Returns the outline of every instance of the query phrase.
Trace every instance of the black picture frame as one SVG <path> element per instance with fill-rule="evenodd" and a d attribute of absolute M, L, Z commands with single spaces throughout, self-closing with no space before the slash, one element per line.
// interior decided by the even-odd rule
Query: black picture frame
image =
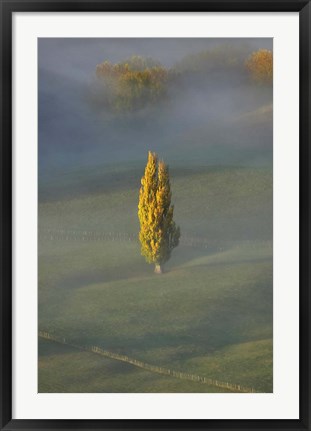
<path fill-rule="evenodd" d="M 112 429 L 132 430 L 137 429 L 153 430 L 158 429 L 196 429 L 219 430 L 240 429 L 255 430 L 311 430 L 310 413 L 310 292 L 310 271 L 309 267 L 310 253 L 310 133 L 311 68 L 310 43 L 311 8 L 310 1 L 294 0 L 205 0 L 198 1 L 182 0 L 157 1 L 119 0 L 112 1 L 98 0 L 53 1 L 49 0 L 0 0 L 1 26 L 1 140 L 0 150 L 1 170 L 1 261 L 0 265 L 1 283 L 0 295 L 1 317 L 0 346 L 1 363 L 0 380 L 0 422 L 2 430 L 40 430 L 55 429 L 60 430 L 75 429 L 79 430 Z M 299 12 L 300 100 L 300 146 L 299 150 L 300 170 L 299 206 L 300 214 L 299 238 L 300 242 L 300 312 L 299 316 L 300 330 L 299 340 L 300 344 L 300 412 L 298 420 L 115 420 L 20 420 L 12 419 L 12 237 L 12 53 L 12 13 L 17 12 L 88 12 L 86 11 L 144 12 Z"/>

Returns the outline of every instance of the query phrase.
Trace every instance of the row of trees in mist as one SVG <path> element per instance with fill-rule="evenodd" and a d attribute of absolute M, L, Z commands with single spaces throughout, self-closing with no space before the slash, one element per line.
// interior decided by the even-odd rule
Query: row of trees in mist
<path fill-rule="evenodd" d="M 118 111 L 125 110 L 139 109 L 148 104 L 152 104 L 165 96 L 166 92 L 166 86 L 169 76 L 170 71 L 161 65 L 161 64 L 150 58 L 145 58 L 138 56 L 134 56 L 123 62 L 117 64 L 113 64 L 108 61 L 106 61 L 96 67 L 96 76 L 105 84 L 106 90 L 106 96 L 111 106 Z"/>
<path fill-rule="evenodd" d="M 157 61 L 151 58 L 146 58 L 139 56 L 134 56 L 122 62 L 113 64 L 107 60 L 97 66 L 96 71 L 99 87 L 96 92 L 96 101 L 117 112 L 135 111 L 163 100 L 167 99 L 169 86 L 173 84 L 177 85 L 183 77 L 187 76 L 195 80 L 197 75 L 209 80 L 211 73 L 225 72 L 230 74 L 236 72 L 261 85 L 271 85 L 273 77 L 273 51 L 262 49 L 247 55 L 244 49 L 239 50 L 226 46 L 221 46 L 209 51 L 205 51 L 187 56 L 171 68 L 166 68 Z"/>

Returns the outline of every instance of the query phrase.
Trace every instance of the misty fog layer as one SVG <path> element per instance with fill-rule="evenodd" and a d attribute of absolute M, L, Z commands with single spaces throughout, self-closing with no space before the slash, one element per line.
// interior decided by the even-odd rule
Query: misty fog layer
<path fill-rule="evenodd" d="M 154 365 L 245 387 L 247 392 L 273 392 L 273 136 L 272 39 L 193 39 L 39 39 L 39 113 L 38 296 L 38 328 L 65 340 L 67 346 L 40 337 L 38 352 L 38 392 L 77 393 L 230 392 L 229 386 L 220 387 L 158 374 L 111 359 L 72 346 L 96 346 Z M 167 262 L 162 275 L 154 275 L 154 262 L 150 266 L 141 253 L 138 213 L 139 192 L 149 149 L 168 165 L 175 221 L 181 232 L 180 241 Z M 147 210 L 152 231 L 154 225 L 153 216 L 164 213 L 160 205 L 153 211 Z M 257 66 L 268 71 L 263 82 Z M 270 60 L 265 62 L 257 61 L 262 55 Z M 247 64 L 254 65 L 255 75 Z"/>
<path fill-rule="evenodd" d="M 153 109 L 120 115 L 114 115 L 107 109 L 97 109 L 92 102 L 92 94 L 97 91 L 98 81 L 95 75 L 96 66 L 106 60 L 113 63 L 123 61 L 134 55 L 152 57 L 166 67 L 171 68 L 181 64 L 187 56 L 225 46 L 243 57 L 260 48 L 272 49 L 272 39 L 39 39 L 39 175 L 45 178 L 77 167 L 86 168 L 124 162 L 131 164 L 145 161 L 148 150 L 155 151 L 172 166 L 272 166 L 272 87 L 255 84 L 243 69 L 218 69 L 205 73 L 183 73 L 176 85 L 169 86 L 167 99 Z"/>

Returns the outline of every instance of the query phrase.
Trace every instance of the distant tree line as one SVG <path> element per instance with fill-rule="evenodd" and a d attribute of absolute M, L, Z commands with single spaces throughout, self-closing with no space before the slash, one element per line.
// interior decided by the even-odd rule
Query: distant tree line
<path fill-rule="evenodd" d="M 189 55 L 179 62 L 172 68 L 167 68 L 154 59 L 137 56 L 133 56 L 122 62 L 114 64 L 107 60 L 96 66 L 96 75 L 101 89 L 96 95 L 97 101 L 101 102 L 103 98 L 110 109 L 116 112 L 132 112 L 153 105 L 168 98 L 169 83 L 178 83 L 179 78 L 186 75 L 191 76 L 198 73 L 202 76 L 208 78 L 210 73 L 222 71 L 231 72 L 236 71 L 240 74 L 247 72 L 251 80 L 262 85 L 271 85 L 273 78 L 273 54 L 271 50 L 261 49 L 255 51 L 248 56 L 243 48 L 239 49 L 228 46 L 218 46 L 211 50 Z"/>
<path fill-rule="evenodd" d="M 136 110 L 153 103 L 165 97 L 166 91 L 166 84 L 168 80 L 169 71 L 159 63 L 150 58 L 145 58 L 138 56 L 134 56 L 124 62 L 115 64 L 106 61 L 96 67 L 96 76 L 103 82 L 106 87 L 110 103 L 113 108 L 118 111 L 127 110 Z"/>

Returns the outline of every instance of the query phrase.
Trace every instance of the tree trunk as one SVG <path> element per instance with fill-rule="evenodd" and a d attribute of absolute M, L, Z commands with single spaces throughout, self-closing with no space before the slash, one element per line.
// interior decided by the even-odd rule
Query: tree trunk
<path fill-rule="evenodd" d="M 161 264 L 155 264 L 155 271 L 153 271 L 157 274 L 162 274 L 163 272 Z"/>

